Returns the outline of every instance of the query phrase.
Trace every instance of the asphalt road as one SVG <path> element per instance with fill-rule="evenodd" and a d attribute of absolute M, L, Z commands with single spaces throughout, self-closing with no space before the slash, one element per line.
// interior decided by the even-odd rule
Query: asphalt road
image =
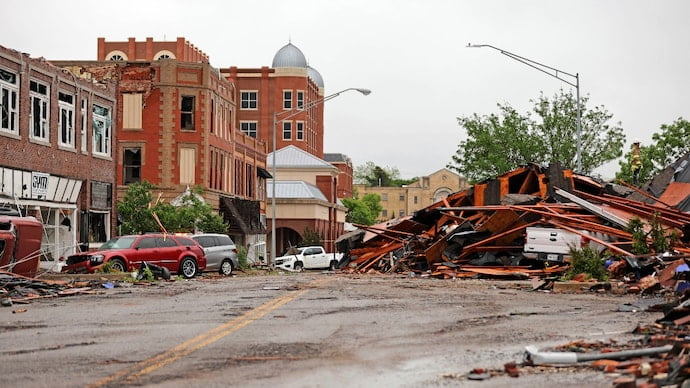
<path fill-rule="evenodd" d="M 518 379 L 502 375 L 478 382 L 465 378 L 472 368 L 500 368 L 508 361 L 520 362 L 526 345 L 548 348 L 575 340 L 628 340 L 638 322 L 650 322 L 659 317 L 651 313 L 618 311 L 618 307 L 636 297 L 595 294 L 556 294 L 531 291 L 529 282 L 419 279 L 402 276 L 358 276 L 313 272 L 268 276 L 207 278 L 104 289 L 96 295 L 82 295 L 38 300 L 28 304 L 0 308 L 0 339 L 3 345 L 0 358 L 0 387 L 104 387 L 127 386 L 183 387 L 269 386 L 296 387 L 466 386 L 470 387 L 591 386 L 611 387 L 612 378 L 591 369 L 524 373 Z"/>

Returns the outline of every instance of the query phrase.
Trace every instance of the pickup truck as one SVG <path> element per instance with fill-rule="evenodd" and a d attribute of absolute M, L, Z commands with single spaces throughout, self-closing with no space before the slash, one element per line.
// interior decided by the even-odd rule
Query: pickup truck
<path fill-rule="evenodd" d="M 307 246 L 305 247 L 292 247 L 288 249 L 284 255 L 275 259 L 275 266 L 283 270 L 300 272 L 306 269 L 324 269 L 335 270 L 339 262 L 343 255 L 342 253 L 326 253 L 323 247 L 319 246 Z"/>

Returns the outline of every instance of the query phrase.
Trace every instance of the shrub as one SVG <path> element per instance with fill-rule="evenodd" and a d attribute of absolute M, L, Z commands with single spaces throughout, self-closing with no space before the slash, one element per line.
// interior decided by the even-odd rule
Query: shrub
<path fill-rule="evenodd" d="M 571 258 L 570 267 L 564 275 L 564 280 L 571 280 L 576 276 L 583 273 L 587 274 L 589 278 L 593 278 L 602 281 L 608 280 L 608 274 L 605 269 L 603 263 L 603 259 L 601 255 L 589 246 L 588 245 L 580 249 L 571 249 L 570 252 Z"/>

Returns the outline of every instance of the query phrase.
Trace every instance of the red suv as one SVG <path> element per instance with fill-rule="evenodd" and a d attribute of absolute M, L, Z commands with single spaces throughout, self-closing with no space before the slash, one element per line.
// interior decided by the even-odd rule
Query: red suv
<path fill-rule="evenodd" d="M 206 258 L 202 247 L 195 241 L 188 237 L 165 234 L 142 234 L 116 237 L 103 244 L 98 251 L 79 253 L 68 257 L 61 272 L 74 273 L 94 273 L 106 263 L 110 263 L 111 269 L 127 272 L 140 268 L 141 262 L 145 262 L 167 268 L 172 274 L 180 274 L 186 278 L 192 278 L 206 268 Z"/>

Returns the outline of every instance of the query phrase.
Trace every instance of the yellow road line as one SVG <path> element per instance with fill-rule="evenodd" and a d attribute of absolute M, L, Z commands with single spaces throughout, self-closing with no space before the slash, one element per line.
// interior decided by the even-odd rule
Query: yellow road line
<path fill-rule="evenodd" d="M 297 292 L 289 293 L 275 299 L 273 299 L 254 309 L 228 322 L 172 348 L 157 356 L 147 359 L 136 364 L 135 366 L 124 369 L 112 375 L 97 381 L 87 386 L 94 388 L 103 386 L 116 381 L 125 381 L 130 383 L 139 378 L 179 359 L 195 351 L 215 342 L 224 337 L 246 326 L 270 312 L 299 297 L 308 291 L 307 289 Z M 322 279 L 309 283 L 310 286 L 317 286 L 328 280 L 326 279 Z"/>

